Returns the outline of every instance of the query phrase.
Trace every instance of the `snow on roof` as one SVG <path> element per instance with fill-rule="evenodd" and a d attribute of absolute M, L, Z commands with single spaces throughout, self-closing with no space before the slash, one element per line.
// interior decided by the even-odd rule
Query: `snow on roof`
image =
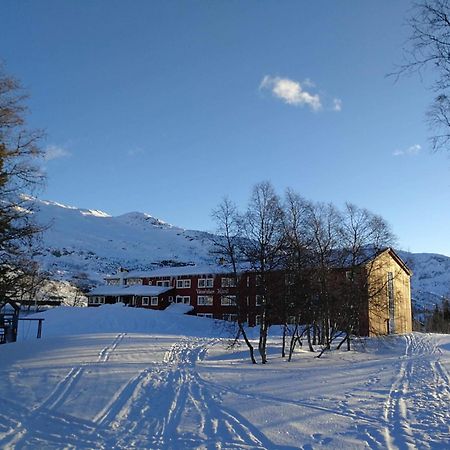
<path fill-rule="evenodd" d="M 119 278 L 120 276 L 127 279 L 132 278 L 145 278 L 177 276 L 219 274 L 227 274 L 232 272 L 232 270 L 229 266 L 219 265 L 205 265 L 201 266 L 193 265 L 190 266 L 164 267 L 148 271 L 133 271 L 126 273 L 122 273 L 115 276 L 111 276 L 107 278 Z"/>
<path fill-rule="evenodd" d="M 90 296 L 134 296 L 157 296 L 173 289 L 172 287 L 149 286 L 145 285 L 117 286 L 111 285 L 107 285 L 98 287 L 90 291 L 87 295 Z"/>

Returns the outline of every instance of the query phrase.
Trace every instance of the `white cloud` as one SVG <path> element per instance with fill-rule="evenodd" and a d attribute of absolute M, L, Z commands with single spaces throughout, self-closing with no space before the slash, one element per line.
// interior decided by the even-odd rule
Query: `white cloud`
<path fill-rule="evenodd" d="M 319 111 L 322 107 L 321 100 L 318 94 L 313 94 L 305 90 L 299 82 L 286 78 L 274 77 L 266 75 L 261 82 L 260 89 L 267 89 L 271 91 L 273 95 L 288 104 L 296 106 L 308 105 L 313 111 Z M 312 83 L 309 79 L 302 83 L 305 86 L 312 86 Z"/>
<path fill-rule="evenodd" d="M 420 151 L 422 147 L 418 144 L 415 144 L 405 149 L 398 149 L 394 150 L 393 155 L 396 156 L 410 156 L 417 155 Z"/>
<path fill-rule="evenodd" d="M 337 112 L 340 112 L 342 109 L 342 100 L 338 98 L 334 98 L 333 101 L 333 105 L 332 109 Z"/>
<path fill-rule="evenodd" d="M 66 157 L 71 156 L 71 153 L 66 149 L 60 146 L 54 145 L 51 145 L 47 146 L 44 152 L 44 160 L 48 161 L 52 160 Z"/>

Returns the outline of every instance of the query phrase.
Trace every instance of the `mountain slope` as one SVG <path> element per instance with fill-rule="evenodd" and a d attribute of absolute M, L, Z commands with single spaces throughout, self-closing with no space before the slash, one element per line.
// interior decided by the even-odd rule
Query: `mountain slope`
<path fill-rule="evenodd" d="M 204 232 L 184 230 L 161 221 L 147 214 L 134 212 L 115 217 L 100 211 L 73 208 L 53 202 L 38 201 L 37 221 L 42 224 L 50 226 L 43 236 L 43 249 L 40 258 L 45 268 L 55 276 L 67 279 L 79 272 L 87 273 L 94 279 L 101 279 L 104 274 L 114 272 L 118 267 L 139 268 L 147 268 L 155 264 L 191 264 L 200 262 L 207 263 L 211 260 L 209 253 L 210 235 Z"/>

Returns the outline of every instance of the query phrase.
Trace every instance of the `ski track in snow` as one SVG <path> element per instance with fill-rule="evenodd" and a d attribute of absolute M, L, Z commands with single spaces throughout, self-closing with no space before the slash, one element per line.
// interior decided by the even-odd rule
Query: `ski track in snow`
<path fill-rule="evenodd" d="M 54 432 L 50 433 L 51 438 L 50 442 L 45 442 L 45 446 L 52 445 L 57 449 L 67 444 L 77 447 L 92 448 L 96 446 L 96 440 L 89 437 L 95 428 L 87 421 L 83 421 L 72 416 L 66 416 L 57 412 L 58 408 L 63 405 L 65 401 L 73 391 L 81 378 L 86 367 L 93 363 L 87 363 L 71 368 L 64 378 L 59 382 L 43 402 L 38 406 L 27 411 L 20 407 L 23 411 L 20 421 L 10 421 L 12 424 L 0 440 L 0 448 L 30 448 L 34 445 L 41 446 L 41 440 L 46 441 L 48 430 L 59 430 L 59 436 Z M 98 355 L 97 363 L 106 363 L 114 351 L 127 333 L 119 333 L 110 344 L 101 349 Z M 74 423 L 78 426 L 77 434 L 73 437 L 73 427 Z M 41 431 L 35 424 L 41 424 Z M 0 402 L 6 402 L 2 398 Z M 82 437 L 81 441 L 78 436 Z"/>
<path fill-rule="evenodd" d="M 403 450 L 420 448 L 425 449 L 441 449 L 450 447 L 450 379 L 446 370 L 439 361 L 439 350 L 433 343 L 429 335 L 416 333 L 405 336 L 405 353 L 401 360 L 398 373 L 392 385 L 384 406 L 384 414 L 385 428 L 384 432 L 386 448 Z"/>
<path fill-rule="evenodd" d="M 105 347 L 99 352 L 98 359 L 99 362 L 105 362 L 109 360 L 111 354 L 116 348 L 120 343 L 126 335 L 128 333 L 121 333 L 116 336 L 116 337 L 111 344 Z"/>
<path fill-rule="evenodd" d="M 404 336 L 405 352 L 395 364 L 396 371 L 391 385 L 384 394 L 384 401 L 378 410 L 367 411 L 356 403 L 357 394 L 351 391 L 346 393 L 343 400 L 324 402 L 320 399 L 292 400 L 261 392 L 253 393 L 214 381 L 206 381 L 197 372 L 196 363 L 204 359 L 208 348 L 221 341 L 217 339 L 197 338 L 180 338 L 165 354 L 161 362 L 156 362 L 135 372 L 111 397 L 104 407 L 90 420 L 85 420 L 63 413 L 65 403 L 81 383 L 85 368 L 100 364 L 113 364 L 110 358 L 127 334 L 122 332 L 97 353 L 97 360 L 72 367 L 44 400 L 36 408 L 28 409 L 11 400 L 1 399 L 0 418 L 0 449 L 66 448 L 126 449 L 137 448 L 157 450 L 186 449 L 309 449 L 331 446 L 332 439 L 320 433 L 311 434 L 312 443 L 297 447 L 278 446 L 254 425 L 241 415 L 224 406 L 222 399 L 225 394 L 233 394 L 243 399 L 250 399 L 266 404 L 307 409 L 314 413 L 330 415 L 355 423 L 355 432 L 362 448 L 398 450 L 450 448 L 450 376 L 440 361 L 440 350 L 429 335 L 416 333 Z M 379 382 L 379 377 L 375 374 L 366 381 L 367 389 Z"/>
<path fill-rule="evenodd" d="M 273 444 L 268 440 L 246 420 L 222 407 L 220 396 L 211 393 L 195 369 L 195 362 L 203 358 L 209 345 L 213 345 L 216 341 L 201 339 L 187 339 L 173 345 L 164 358 L 165 367 L 151 371 L 145 370 L 129 383 L 98 419 L 97 423 L 105 428 L 104 440 L 106 447 L 114 446 L 124 448 L 178 449 L 182 448 L 247 449 L 256 449 L 273 448 Z"/>

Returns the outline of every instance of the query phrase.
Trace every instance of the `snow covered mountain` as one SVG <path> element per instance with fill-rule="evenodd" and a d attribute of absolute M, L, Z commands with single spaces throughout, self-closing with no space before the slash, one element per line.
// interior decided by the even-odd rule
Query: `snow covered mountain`
<path fill-rule="evenodd" d="M 40 223 L 50 226 L 43 236 L 43 247 L 39 258 L 45 269 L 49 271 L 55 279 L 66 280 L 86 279 L 92 284 L 100 283 L 104 275 L 114 273 L 120 266 L 132 269 L 146 269 L 162 265 L 201 264 L 213 262 L 214 257 L 211 253 L 211 234 L 200 231 L 186 230 L 169 224 L 144 213 L 134 212 L 114 217 L 102 211 L 76 208 L 49 201 L 36 200 L 38 208 L 37 218 Z M 450 258 L 445 255 L 421 253 L 417 254 L 400 251 L 400 255 L 414 272 L 412 280 L 412 292 L 416 305 L 429 307 L 439 302 L 442 296 L 450 294 Z"/>
<path fill-rule="evenodd" d="M 102 211 L 76 208 L 53 202 L 37 200 L 37 222 L 49 227 L 44 234 L 41 254 L 39 258 L 45 268 L 55 277 L 62 279 L 69 279 L 80 274 L 88 275 L 91 280 L 101 280 L 105 274 L 114 272 L 120 267 L 135 269 L 147 269 L 155 265 L 180 265 L 200 263 L 208 263 L 212 260 L 209 252 L 211 235 L 205 232 L 185 230 L 168 224 L 145 213 L 133 212 L 114 217 Z"/>
<path fill-rule="evenodd" d="M 411 280 L 412 297 L 418 307 L 420 306 L 429 308 L 440 302 L 443 296 L 450 297 L 450 258 L 444 255 L 428 253 L 413 253 L 398 251 L 399 255 L 413 272 L 413 276 Z"/>

